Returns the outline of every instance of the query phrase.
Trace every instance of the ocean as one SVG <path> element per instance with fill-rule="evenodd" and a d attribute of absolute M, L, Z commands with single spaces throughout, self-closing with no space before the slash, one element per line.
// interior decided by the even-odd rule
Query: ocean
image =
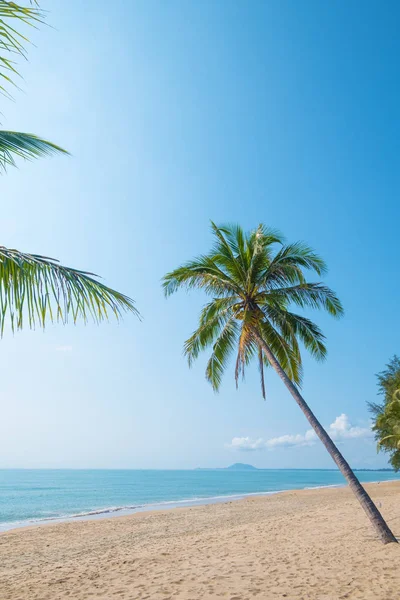
<path fill-rule="evenodd" d="M 51 523 L 60 520 L 75 520 L 106 517 L 141 511 L 218 502 L 242 498 L 250 495 L 269 494 L 287 490 L 344 485 L 344 479 L 338 470 L 275 470 L 271 469 L 247 471 L 213 470 L 33 470 L 0 470 L 0 531 L 28 525 Z M 356 473 L 362 483 L 400 479 L 400 474 L 380 471 L 360 471 Z"/>

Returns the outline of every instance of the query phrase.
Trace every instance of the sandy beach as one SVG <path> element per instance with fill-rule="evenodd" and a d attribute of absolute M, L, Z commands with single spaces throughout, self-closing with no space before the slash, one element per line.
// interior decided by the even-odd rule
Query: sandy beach
<path fill-rule="evenodd" d="M 0 535 L 0 599 L 5 600 L 54 600 L 70 598 L 76 600 L 103 598 L 136 599 L 200 599 L 225 598 L 230 600 L 271 599 L 319 599 L 324 600 L 351 599 L 398 600 L 400 587 L 400 545 L 383 545 L 377 540 L 367 519 L 347 488 L 294 491 L 222 504 L 138 514 L 102 520 L 57 524 L 11 531 Z M 388 482 L 366 486 L 381 509 L 396 535 L 400 537 L 400 482 Z"/>

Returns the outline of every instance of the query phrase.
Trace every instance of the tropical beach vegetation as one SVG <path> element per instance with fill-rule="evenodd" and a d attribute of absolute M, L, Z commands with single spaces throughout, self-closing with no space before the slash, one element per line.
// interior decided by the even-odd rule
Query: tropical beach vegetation
<path fill-rule="evenodd" d="M 311 248 L 301 242 L 285 244 L 283 236 L 278 231 L 260 225 L 248 234 L 238 225 L 218 227 L 212 222 L 214 245 L 208 253 L 192 260 L 165 275 L 163 282 L 164 293 L 168 297 L 179 289 L 200 289 L 213 299 L 201 311 L 198 328 L 185 342 L 184 351 L 190 367 L 203 350 L 212 349 L 206 368 L 206 377 L 215 391 L 219 390 L 224 372 L 234 351 L 236 355 L 235 373 L 236 385 L 251 361 L 256 358 L 259 366 L 262 396 L 266 396 L 264 367 L 272 367 L 284 383 L 319 438 L 340 470 L 374 526 L 383 543 L 398 542 L 372 500 L 331 438 L 310 409 L 299 390 L 302 376 L 302 358 L 299 342 L 318 360 L 324 360 L 326 356 L 324 336 L 319 327 L 305 316 L 292 312 L 291 307 L 322 309 L 335 318 L 342 317 L 343 308 L 336 294 L 322 282 L 308 282 L 307 273 L 314 273 L 319 277 L 326 273 L 326 263 Z"/>
<path fill-rule="evenodd" d="M 396 471 L 400 470 L 400 358 L 395 355 L 389 362 L 384 371 L 380 372 L 377 376 L 379 394 L 383 395 L 383 403 L 370 403 L 369 406 L 374 418 L 373 429 L 377 443 L 377 449 L 388 453 L 390 463 Z"/>

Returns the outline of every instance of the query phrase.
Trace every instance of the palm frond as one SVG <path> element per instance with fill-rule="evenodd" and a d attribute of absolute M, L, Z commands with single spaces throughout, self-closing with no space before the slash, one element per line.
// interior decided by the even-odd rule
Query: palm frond
<path fill-rule="evenodd" d="M 198 356 L 200 352 L 204 350 L 213 343 L 218 336 L 228 320 L 232 317 L 233 312 L 232 303 L 232 298 L 216 299 L 212 302 L 206 305 L 201 312 L 200 319 L 200 325 L 196 330 L 184 344 L 184 353 L 188 360 L 190 368 L 194 361 Z"/>
<path fill-rule="evenodd" d="M 0 92 L 7 97 L 12 98 L 9 87 L 17 87 L 15 78 L 20 76 L 14 57 L 27 58 L 27 47 L 30 43 L 28 37 L 21 32 L 19 26 L 26 27 L 36 27 L 44 22 L 45 12 L 41 11 L 36 1 L 30 3 L 30 6 L 24 6 L 11 1 L 4 0 L 0 0 L 0 78 L 2 83 L 0 86 Z"/>
<path fill-rule="evenodd" d="M 68 154 L 68 152 L 60 147 L 52 143 L 32 134 L 23 133 L 10 131 L 0 130 L 0 172 L 6 170 L 7 166 L 16 166 L 15 158 L 21 158 L 28 160 L 40 157 L 44 157 L 59 153 L 64 154 Z"/>
<path fill-rule="evenodd" d="M 99 281 L 96 275 L 60 265 L 56 260 L 38 255 L 22 253 L 16 250 L 0 247 L 0 329 L 3 334 L 5 324 L 9 320 L 13 331 L 21 329 L 26 318 L 29 327 L 34 328 L 38 326 L 44 328 L 47 322 L 56 320 L 65 324 L 71 319 L 75 324 L 79 318 L 86 322 L 90 319 L 97 323 L 108 318 L 111 313 L 118 319 L 127 311 L 139 316 L 138 312 L 130 298 L 106 286 Z"/>
<path fill-rule="evenodd" d="M 250 333 L 247 327 L 242 325 L 241 330 L 239 336 L 237 347 L 237 356 L 235 368 L 235 374 L 236 388 L 238 388 L 239 377 L 241 373 L 243 379 L 244 379 L 245 371 L 246 359 L 251 342 L 251 338 Z"/>
<path fill-rule="evenodd" d="M 221 384 L 223 374 L 229 360 L 230 356 L 234 349 L 237 342 L 239 331 L 239 326 L 232 316 L 226 323 L 214 345 L 212 354 L 206 366 L 206 377 L 213 387 L 214 391 L 218 391 Z"/>
<path fill-rule="evenodd" d="M 292 343 L 294 339 L 299 338 L 306 348 L 314 358 L 321 361 L 326 358 L 327 351 L 324 343 L 325 337 L 319 327 L 309 319 L 303 316 L 291 312 L 287 310 L 283 310 L 276 306 L 266 306 L 264 310 L 268 319 L 278 327 L 286 340 Z"/>
<path fill-rule="evenodd" d="M 218 228 L 212 220 L 211 222 L 211 227 L 213 232 L 217 239 L 212 251 L 212 257 L 216 264 L 226 270 L 231 277 L 236 281 L 243 284 L 246 278 L 246 272 L 235 255 L 231 246 L 225 237 L 224 232 L 224 228 Z"/>
<path fill-rule="evenodd" d="M 327 270 L 326 262 L 308 246 L 302 242 L 297 242 L 285 246 L 277 253 L 270 267 L 278 266 L 295 265 L 303 269 L 309 270 L 321 275 L 325 274 Z"/>
<path fill-rule="evenodd" d="M 259 326 L 260 333 L 267 342 L 279 363 L 290 379 L 297 385 L 301 385 L 302 379 L 302 361 L 297 342 L 291 343 L 284 338 L 273 326 L 268 320 L 264 320 Z M 264 362 L 268 364 L 268 360 Z"/>
<path fill-rule="evenodd" d="M 299 242 L 282 247 L 278 252 L 260 277 L 260 287 L 270 288 L 282 286 L 301 284 L 306 281 L 304 270 L 313 271 L 320 275 L 324 274 L 327 269 L 325 262 L 311 248 L 300 242 Z"/>
<path fill-rule="evenodd" d="M 284 299 L 290 303 L 291 302 L 303 308 L 311 308 L 316 309 L 323 308 L 332 316 L 338 318 L 342 316 L 344 312 L 341 302 L 336 295 L 330 288 L 319 283 L 303 283 L 298 285 L 274 289 L 267 294 L 271 300 L 276 298 L 279 302 L 279 297 Z"/>
<path fill-rule="evenodd" d="M 385 445 L 389 442 L 389 447 L 392 449 L 400 449 L 400 431 L 396 432 L 398 433 L 391 434 L 386 436 L 378 441 L 378 449 Z"/>
<path fill-rule="evenodd" d="M 175 270 L 167 274 L 163 279 L 163 287 L 165 295 L 168 296 L 174 293 L 180 288 L 193 289 L 195 288 L 202 289 L 208 294 L 218 296 L 224 296 L 241 293 L 241 289 L 231 277 L 220 269 L 212 257 L 204 256 L 187 263 Z"/>
<path fill-rule="evenodd" d="M 236 387 L 238 387 L 239 374 L 241 374 L 244 380 L 245 368 L 256 354 L 258 349 L 257 343 L 256 343 L 252 332 L 254 327 L 257 327 L 258 323 L 259 315 L 247 306 L 236 312 L 236 317 L 241 321 L 241 327 L 238 342 L 237 360 L 236 361 L 235 373 Z"/>

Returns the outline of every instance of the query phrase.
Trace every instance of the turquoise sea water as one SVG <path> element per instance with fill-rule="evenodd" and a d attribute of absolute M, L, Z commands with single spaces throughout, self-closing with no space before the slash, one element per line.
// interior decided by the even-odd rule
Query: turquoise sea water
<path fill-rule="evenodd" d="M 0 470 L 0 531 L 20 526 L 51 522 L 61 519 L 99 518 L 106 516 L 124 514 L 141 510 L 208 503 L 243 497 L 250 494 L 271 493 L 285 490 L 340 485 L 344 485 L 344 479 L 337 470 L 265 470 L 245 471 L 211 470 L 160 471 L 154 470 Z M 400 474 L 389 472 L 360 472 L 356 473 L 362 482 L 380 481 L 396 479 L 400 480 Z"/>

